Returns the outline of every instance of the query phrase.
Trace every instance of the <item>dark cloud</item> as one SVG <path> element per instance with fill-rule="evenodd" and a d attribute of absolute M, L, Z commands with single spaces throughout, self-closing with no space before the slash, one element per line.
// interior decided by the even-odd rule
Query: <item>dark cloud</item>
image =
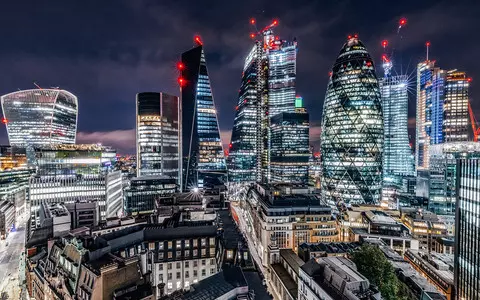
<path fill-rule="evenodd" d="M 30 0 L 4 2 L 0 8 L 0 34 L 3 42 L 0 48 L 0 93 L 4 94 L 18 89 L 32 88 L 34 80 L 43 86 L 59 86 L 76 94 L 79 98 L 79 141 L 111 143 L 122 152 L 134 151 L 134 101 L 136 93 L 144 91 L 161 91 L 178 94 L 175 65 L 181 53 L 193 46 L 192 36 L 200 33 L 205 45 L 208 65 L 224 143 L 228 143 L 233 120 L 244 57 L 251 46 L 249 20 L 252 16 L 258 19 L 258 24 L 266 24 L 277 17 L 281 24 L 275 32 L 283 38 L 297 38 L 299 46 L 297 73 L 297 91 L 303 96 L 312 121 L 312 141 L 319 137 L 319 124 L 329 71 L 347 35 L 357 31 L 375 58 L 381 55 L 380 41 L 388 37 L 394 45 L 397 20 L 402 16 L 408 17 L 409 25 L 402 30 L 402 41 L 397 43 L 395 61 L 398 69 L 413 71 L 417 62 L 424 58 L 424 41 L 432 41 L 431 57 L 436 59 L 441 67 L 466 70 L 475 80 L 480 71 L 480 60 L 476 59 L 480 46 L 473 34 L 480 30 L 476 17 L 480 12 L 480 5 L 473 1 L 363 1 L 278 0 L 274 2 L 261 0 L 230 1 L 212 0 L 197 1 L 149 0 L 82 0 L 45 2 Z M 480 98 L 479 91 L 472 85 L 472 99 Z M 409 113 L 414 116 L 414 98 Z M 480 110 L 480 105 L 473 101 L 472 106 Z M 0 141 L 6 141 L 4 129 Z"/>

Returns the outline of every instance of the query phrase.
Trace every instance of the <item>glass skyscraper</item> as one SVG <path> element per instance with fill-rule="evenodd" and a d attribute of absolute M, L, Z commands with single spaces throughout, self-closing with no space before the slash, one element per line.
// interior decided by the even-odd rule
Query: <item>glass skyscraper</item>
<path fill-rule="evenodd" d="M 326 94 L 323 111 L 321 141 L 321 160 L 323 177 L 321 181 L 323 198 L 331 204 L 340 204 L 367 203 L 378 204 L 380 200 L 382 183 L 382 166 L 384 137 L 381 95 L 373 61 L 362 42 L 355 36 L 349 38 L 342 48 L 333 67 Z"/>
<path fill-rule="evenodd" d="M 35 89 L 14 92 L 0 97 L 4 116 L 3 122 L 6 124 L 9 142 L 11 146 L 25 147 L 30 146 L 36 147 L 37 146 L 60 144 L 74 144 L 76 139 L 76 134 L 78 110 L 78 106 L 77 97 L 68 91 L 57 89 Z"/>
<path fill-rule="evenodd" d="M 243 72 L 238 104 L 236 110 L 229 153 L 229 180 L 233 182 L 242 182 L 251 181 L 266 182 L 270 181 L 272 175 L 271 164 L 271 119 L 281 112 L 290 113 L 295 113 L 296 85 L 296 68 L 297 42 L 282 40 L 274 36 L 272 28 L 275 23 L 266 27 L 260 34 L 260 39 L 256 40 L 254 45 L 246 59 Z"/>
<path fill-rule="evenodd" d="M 271 119 L 271 145 L 270 149 L 271 155 L 271 176 L 270 181 L 275 182 L 300 183 L 304 185 L 308 185 L 309 175 L 309 159 L 311 155 L 309 147 L 309 116 L 304 108 L 299 107 L 296 112 L 292 113 L 283 112 L 276 115 Z"/>
<path fill-rule="evenodd" d="M 178 180 L 180 178 L 179 147 L 179 98 L 165 93 L 147 92 L 137 94 L 136 101 L 137 112 L 136 125 L 137 161 L 137 176 L 160 175 L 164 175 Z"/>
<path fill-rule="evenodd" d="M 399 75 L 397 76 L 387 76 L 380 80 L 380 84 L 384 122 L 384 151 L 383 170 L 386 177 L 388 174 L 397 175 L 413 175 L 414 171 L 414 164 L 412 160 L 412 155 L 409 143 L 408 132 L 408 75 Z"/>
<path fill-rule="evenodd" d="M 468 110 L 469 96 L 468 90 L 469 88 L 469 80 L 466 75 L 466 73 L 455 70 L 451 70 L 446 73 L 445 84 L 445 93 L 444 114 L 443 133 L 445 142 L 455 142 L 472 140 L 469 134 L 469 114 Z"/>
<path fill-rule="evenodd" d="M 455 250 L 454 254 L 455 260 L 454 264 L 455 268 L 454 273 L 456 299 L 460 300 L 467 299 L 480 299 L 480 269 L 477 264 L 480 260 L 480 227 L 479 223 L 480 215 L 480 163 L 479 159 L 459 159 L 458 162 L 457 188 L 458 192 L 455 220 Z"/>
<path fill-rule="evenodd" d="M 205 181 L 218 179 L 222 180 L 226 177 L 227 171 L 224 153 L 220 135 L 217 117 L 217 113 L 214 102 L 210 81 L 208 74 L 203 45 L 199 45 L 194 48 L 182 54 L 181 60 L 184 67 L 181 69 L 182 119 L 182 139 L 183 173 L 182 188 L 184 191 L 196 188 L 202 188 Z"/>

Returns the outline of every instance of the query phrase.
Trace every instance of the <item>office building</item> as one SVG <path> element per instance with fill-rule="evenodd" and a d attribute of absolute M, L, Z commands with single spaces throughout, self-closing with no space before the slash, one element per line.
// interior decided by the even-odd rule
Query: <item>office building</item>
<path fill-rule="evenodd" d="M 283 112 L 278 114 L 271 118 L 270 135 L 271 142 L 270 152 L 271 162 L 270 166 L 271 174 L 270 182 L 279 182 L 308 184 L 310 151 L 309 150 L 309 114 L 303 109 L 293 113 L 287 113 Z"/>
<path fill-rule="evenodd" d="M 373 61 L 362 42 L 356 36 L 350 37 L 340 51 L 332 70 L 327 89 L 323 111 L 321 141 L 322 178 L 321 183 L 324 199 L 330 204 L 342 204 L 367 203 L 378 204 L 380 200 L 382 183 L 382 167 L 384 138 L 381 96 Z"/>
<path fill-rule="evenodd" d="M 169 176 L 178 180 L 180 176 L 179 143 L 179 98 L 165 93 L 149 92 L 137 94 L 136 101 L 137 116 L 136 121 L 137 171 L 137 176 L 162 175 Z"/>
<path fill-rule="evenodd" d="M 132 178 L 130 181 L 130 185 L 125 189 L 124 209 L 125 215 L 128 215 L 142 213 L 152 213 L 155 208 L 155 203 L 163 198 L 168 197 L 168 198 L 173 197 L 174 194 L 178 192 L 177 180 L 167 176 L 151 176 L 145 176 Z"/>
<path fill-rule="evenodd" d="M 250 181 L 267 182 L 271 179 L 270 160 L 271 139 L 270 134 L 270 124 L 271 118 L 282 112 L 289 113 L 294 113 L 296 108 L 296 68 L 297 42 L 282 40 L 274 36 L 273 27 L 278 24 L 275 20 L 271 25 L 267 26 L 257 35 L 253 46 L 246 58 L 242 75 L 242 79 L 232 133 L 231 143 L 229 147 L 229 178 L 230 182 L 246 182 Z"/>
<path fill-rule="evenodd" d="M 440 220 L 437 215 L 429 211 L 420 210 L 408 208 L 402 208 L 402 214 L 401 218 L 404 225 L 409 229 L 411 236 L 419 241 L 419 249 L 424 250 L 428 252 L 435 251 L 436 241 L 439 238 L 447 237 L 447 227 L 444 221 Z"/>
<path fill-rule="evenodd" d="M 428 192 L 428 209 L 438 214 L 447 215 L 455 215 L 455 205 L 457 196 L 456 185 L 457 165 L 456 160 L 462 158 L 466 159 L 480 157 L 480 144 L 475 142 L 447 142 L 440 144 L 430 146 L 430 164 L 428 180 L 429 185 Z"/>
<path fill-rule="evenodd" d="M 268 259 L 268 247 L 273 244 L 282 249 L 291 249 L 296 252 L 301 243 L 334 242 L 339 240 L 339 231 L 336 220 L 332 216 L 332 208 L 320 199 L 320 195 L 313 193 L 314 189 L 298 184 L 264 184 L 256 183 L 249 188 L 245 196 L 246 200 L 244 210 L 246 225 L 246 233 L 253 242 L 261 260 L 265 265 Z"/>
<path fill-rule="evenodd" d="M 466 77 L 466 73 L 455 70 L 451 70 L 446 73 L 445 82 L 444 117 L 443 128 L 444 142 L 459 142 L 471 140 L 471 134 L 469 134 L 469 126 L 471 126 L 469 119 L 469 94 L 468 92 L 470 79 Z"/>
<path fill-rule="evenodd" d="M 197 188 L 202 189 L 205 182 L 216 178 L 225 178 L 227 170 L 217 117 L 217 112 L 214 101 L 204 52 L 204 48 L 200 41 L 196 41 L 198 45 L 194 48 L 182 54 L 181 63 L 182 63 L 181 76 L 179 82 L 181 86 L 182 116 L 182 150 L 183 164 L 182 187 L 183 191 L 191 190 Z"/>
<path fill-rule="evenodd" d="M 10 202 L 6 200 L 1 200 L 0 203 L 0 239 L 5 239 L 13 228 L 15 227 L 16 214 L 15 213 L 15 206 Z"/>
<path fill-rule="evenodd" d="M 399 75 L 397 76 L 389 76 L 380 80 L 380 86 L 381 92 L 384 123 L 384 146 L 383 167 L 384 177 L 390 174 L 401 175 L 414 175 L 414 163 L 412 159 L 412 151 L 410 147 L 408 135 L 408 75 Z"/>
<path fill-rule="evenodd" d="M 476 299 L 480 298 L 480 268 L 478 268 L 478 262 L 480 259 L 480 230 L 478 223 L 480 212 L 480 186 L 479 182 L 480 166 L 478 159 L 458 159 L 457 182 L 457 194 L 455 236 L 455 255 L 454 266 L 456 299 Z"/>
<path fill-rule="evenodd" d="M 116 212 L 111 207 L 118 207 L 118 203 L 122 201 L 123 196 L 121 192 L 106 194 L 112 185 L 114 190 L 122 185 L 121 180 L 109 180 L 108 175 L 113 169 L 116 159 L 116 154 L 115 150 L 97 145 L 57 145 L 35 149 L 37 169 L 36 175 L 31 177 L 29 182 L 30 198 L 30 209 L 33 229 L 39 224 L 37 214 L 41 201 L 46 200 L 49 204 L 58 203 L 72 203 L 78 201 L 97 201 L 100 209 L 100 220 L 105 220 L 110 207 L 110 216 L 116 216 Z"/>
<path fill-rule="evenodd" d="M 78 111 L 78 104 L 77 97 L 71 93 L 65 90 L 55 89 L 35 89 L 29 90 L 18 91 L 5 95 L 1 96 L 2 109 L 4 116 L 3 122 L 6 124 L 8 137 L 10 146 L 14 146 L 25 147 L 29 145 L 34 147 L 46 145 L 59 144 L 74 144 L 76 139 L 76 135 Z"/>

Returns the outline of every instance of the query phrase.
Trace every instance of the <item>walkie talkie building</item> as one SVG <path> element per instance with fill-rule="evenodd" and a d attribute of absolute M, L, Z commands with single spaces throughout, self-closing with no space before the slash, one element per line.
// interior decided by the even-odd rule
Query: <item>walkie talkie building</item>
<path fill-rule="evenodd" d="M 333 68 L 327 89 L 323 112 L 321 142 L 321 158 L 323 175 L 322 184 L 322 194 L 329 203 L 345 204 L 362 203 L 378 203 L 380 199 L 382 182 L 383 126 L 382 106 L 379 86 L 372 59 L 362 42 L 355 36 L 349 38 L 342 48 Z"/>
<path fill-rule="evenodd" d="M 66 144 L 74 144 L 76 139 L 76 134 L 78 110 L 78 106 L 77 97 L 68 91 L 57 89 L 34 89 L 14 92 L 1 97 L 1 103 L 4 116 L 2 121 L 6 124 L 9 142 L 11 146 L 15 146 L 22 147 L 31 146 L 35 147 L 47 145 Z"/>

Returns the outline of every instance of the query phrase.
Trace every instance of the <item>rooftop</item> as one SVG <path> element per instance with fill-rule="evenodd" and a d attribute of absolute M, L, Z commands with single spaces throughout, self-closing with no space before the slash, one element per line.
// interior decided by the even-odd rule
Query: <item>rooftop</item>
<path fill-rule="evenodd" d="M 278 263 L 274 264 L 271 264 L 271 267 L 285 287 L 288 291 L 290 295 L 294 297 L 296 300 L 298 293 L 298 285 L 292 278 L 288 272 L 283 266 L 282 264 Z"/>

